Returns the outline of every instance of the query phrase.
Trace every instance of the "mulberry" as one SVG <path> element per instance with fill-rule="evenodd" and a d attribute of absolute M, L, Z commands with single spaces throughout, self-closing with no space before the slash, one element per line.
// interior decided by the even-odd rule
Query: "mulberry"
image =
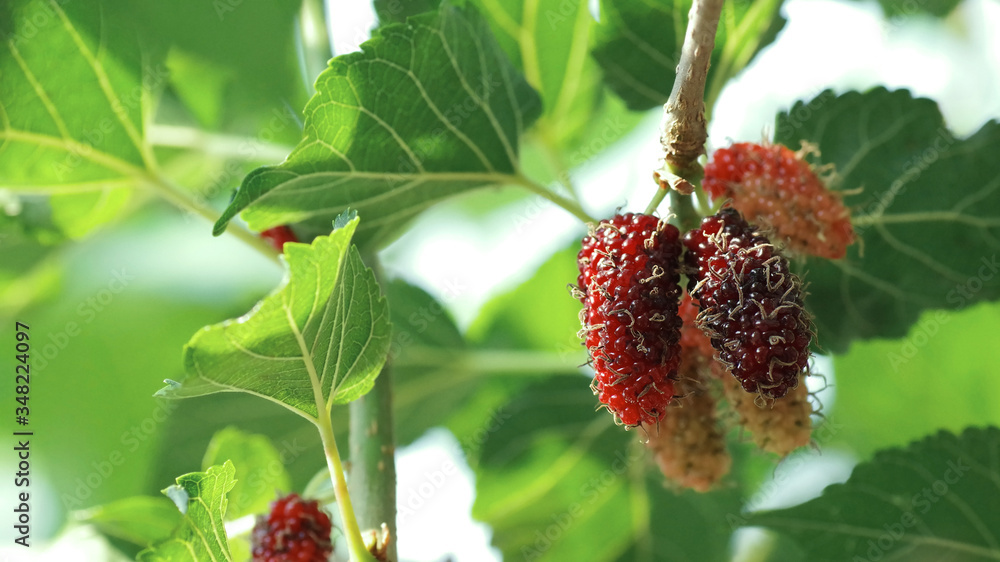
<path fill-rule="evenodd" d="M 843 204 L 840 193 L 828 189 L 824 182 L 801 156 L 782 145 L 762 145 L 750 143 L 737 143 L 730 147 L 716 150 L 705 168 L 703 187 L 714 199 L 729 198 L 735 208 L 752 220 L 768 225 L 785 243 L 790 250 L 831 259 L 843 258 L 847 248 L 855 239 L 848 209 Z"/>
<path fill-rule="evenodd" d="M 319 507 L 317 501 L 305 501 L 296 494 L 292 493 L 272 503 L 271 512 L 266 516 L 259 516 L 252 532 L 252 561 L 259 562 L 326 562 L 331 554 L 333 549 L 330 537 L 332 525 L 329 516 Z"/>
<path fill-rule="evenodd" d="M 578 255 L 579 277 L 575 295 L 586 305 L 580 316 L 583 326 L 580 334 L 585 341 L 595 373 L 593 388 L 599 399 L 615 415 L 616 421 L 627 426 L 656 423 L 663 415 L 674 393 L 673 385 L 680 359 L 678 303 L 679 297 L 679 260 L 681 248 L 678 229 L 654 216 L 637 214 L 623 214 L 601 223 L 582 242 L 582 248 Z"/>
<path fill-rule="evenodd" d="M 700 228 L 689 232 L 683 240 L 687 249 L 685 264 L 689 278 L 689 291 L 699 302 L 698 324 L 708 333 L 720 360 L 746 391 L 768 398 L 779 398 L 798 385 L 800 375 L 807 369 L 811 336 L 811 321 L 803 308 L 801 282 L 789 269 L 789 264 L 759 231 L 749 225 L 735 209 L 725 207 L 717 215 L 705 218 Z"/>

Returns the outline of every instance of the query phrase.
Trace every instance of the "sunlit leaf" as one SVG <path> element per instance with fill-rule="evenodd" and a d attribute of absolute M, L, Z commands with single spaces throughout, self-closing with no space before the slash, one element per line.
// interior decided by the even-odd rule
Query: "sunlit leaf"
<path fill-rule="evenodd" d="M 227 391 L 249 392 L 284 405 L 314 421 L 321 409 L 352 401 L 370 390 L 385 360 L 390 341 L 390 327 L 387 306 L 372 272 L 363 264 L 356 248 L 349 243 L 360 219 L 355 218 L 328 236 L 317 237 L 310 245 L 291 243 L 284 247 L 290 275 L 286 284 L 262 301 L 248 315 L 205 328 L 196 334 L 185 348 L 186 379 L 160 390 L 160 396 L 180 398 Z"/>
<path fill-rule="evenodd" d="M 253 229 L 261 230 L 282 224 L 301 222 L 325 227 L 349 205 L 365 219 L 358 233 L 360 244 L 398 231 L 407 220 L 443 198 L 481 186 L 523 182 L 516 169 L 519 137 L 537 116 L 540 103 L 535 93 L 511 66 L 489 32 L 488 26 L 474 11 L 444 5 L 436 12 L 411 18 L 408 23 L 380 27 L 359 52 L 335 58 L 317 81 L 317 93 L 305 108 L 305 137 L 284 163 L 259 169 L 247 176 L 235 198 L 216 225 L 217 235 L 239 211 Z"/>

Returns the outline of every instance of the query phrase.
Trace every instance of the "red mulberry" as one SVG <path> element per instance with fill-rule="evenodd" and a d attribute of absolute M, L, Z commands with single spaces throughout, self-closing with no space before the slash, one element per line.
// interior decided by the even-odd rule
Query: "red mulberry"
<path fill-rule="evenodd" d="M 703 187 L 714 199 L 731 198 L 733 207 L 752 220 L 768 225 L 787 245 L 790 250 L 832 259 L 844 258 L 847 247 L 855 240 L 848 209 L 844 205 L 838 192 L 829 190 L 824 182 L 801 156 L 782 145 L 761 145 L 750 143 L 737 143 L 730 147 L 716 150 L 711 161 L 705 168 Z"/>
<path fill-rule="evenodd" d="M 287 226 L 280 226 L 265 230 L 260 233 L 261 238 L 266 240 L 277 250 L 281 253 L 285 244 L 289 242 L 297 242 L 299 241 L 294 232 Z"/>
<path fill-rule="evenodd" d="M 733 208 L 724 208 L 717 215 L 705 218 L 700 228 L 689 232 L 683 240 L 686 247 L 685 264 L 689 277 L 689 291 L 700 302 L 699 324 L 709 334 L 719 359 L 739 381 L 746 391 L 768 398 L 779 398 L 798 385 L 799 377 L 807 368 L 811 338 L 811 322 L 802 305 L 801 281 L 789 270 L 788 261 L 776 251 L 765 236 L 752 227 Z"/>
<path fill-rule="evenodd" d="M 332 525 L 329 517 L 318 505 L 316 501 L 305 501 L 294 493 L 273 502 L 269 516 L 259 516 L 252 533 L 252 561 L 259 562 L 326 562 L 331 554 L 333 549 L 330 537 Z"/>
<path fill-rule="evenodd" d="M 584 327 L 580 334 L 585 340 L 595 372 L 593 387 L 601 403 L 606 405 L 620 423 L 630 426 L 642 423 L 653 424 L 662 417 L 674 391 L 673 384 L 680 359 L 678 306 L 679 294 L 679 260 L 681 248 L 678 229 L 653 216 L 637 214 L 623 214 L 603 222 L 583 241 L 578 257 L 579 274 L 577 296 L 586 306 L 580 316 Z"/>

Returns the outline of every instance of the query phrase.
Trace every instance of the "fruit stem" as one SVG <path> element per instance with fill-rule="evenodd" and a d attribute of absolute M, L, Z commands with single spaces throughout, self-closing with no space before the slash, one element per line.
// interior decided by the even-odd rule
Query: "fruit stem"
<path fill-rule="evenodd" d="M 341 516 L 344 534 L 347 540 L 352 562 L 372 562 L 376 560 L 367 549 L 361 535 L 349 493 L 343 467 L 332 426 L 330 413 L 323 403 L 319 403 L 320 409 L 316 424 L 319 430 L 327 462 L 333 481 L 333 486 Z"/>
<path fill-rule="evenodd" d="M 519 173 L 516 177 L 516 184 L 521 186 L 552 202 L 578 218 L 585 223 L 595 223 L 599 222 L 592 217 L 577 203 L 569 199 L 557 194 Z"/>
<path fill-rule="evenodd" d="M 654 213 L 667 194 L 670 190 L 669 187 L 664 184 L 656 191 L 652 199 L 643 213 L 649 215 Z"/>
<path fill-rule="evenodd" d="M 665 105 L 660 138 L 663 149 L 663 160 L 666 167 L 678 175 L 686 178 L 685 172 L 696 166 L 697 159 L 703 153 L 707 135 L 704 96 L 710 58 L 715 45 L 716 32 L 724 0 L 694 0 L 688 18 L 688 24 L 675 80 L 671 94 Z"/>
<path fill-rule="evenodd" d="M 701 216 L 694 207 L 692 197 L 688 195 L 682 195 L 673 191 L 671 198 L 671 212 L 676 215 L 677 226 L 683 233 L 699 227 Z"/>

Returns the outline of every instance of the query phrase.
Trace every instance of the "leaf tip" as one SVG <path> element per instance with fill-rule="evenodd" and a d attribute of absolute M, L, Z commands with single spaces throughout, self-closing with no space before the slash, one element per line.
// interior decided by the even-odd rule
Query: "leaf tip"
<path fill-rule="evenodd" d="M 333 230 L 338 230 L 347 226 L 352 221 L 358 217 L 357 211 L 349 208 L 347 208 L 334 219 L 333 224 Z"/>

